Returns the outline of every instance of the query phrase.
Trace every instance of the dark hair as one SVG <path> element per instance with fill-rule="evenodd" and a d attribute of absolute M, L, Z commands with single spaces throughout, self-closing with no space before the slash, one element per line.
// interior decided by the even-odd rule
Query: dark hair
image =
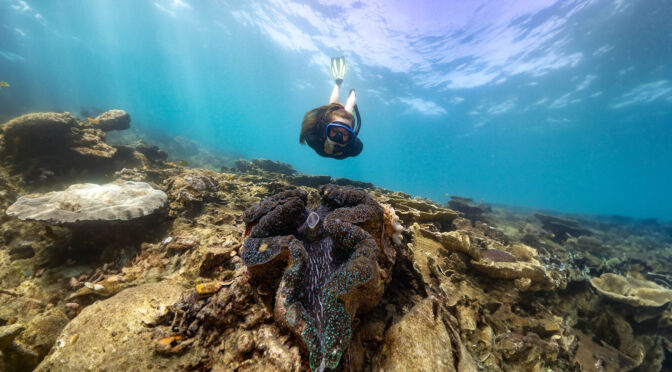
<path fill-rule="evenodd" d="M 334 116 L 339 116 L 352 122 L 353 131 L 354 129 L 354 118 L 352 114 L 344 109 L 343 105 L 339 103 L 332 103 L 316 108 L 307 112 L 304 116 L 299 140 L 301 144 L 304 144 L 306 137 L 310 131 L 317 126 L 317 129 L 324 132 L 326 125 L 331 122 Z"/>

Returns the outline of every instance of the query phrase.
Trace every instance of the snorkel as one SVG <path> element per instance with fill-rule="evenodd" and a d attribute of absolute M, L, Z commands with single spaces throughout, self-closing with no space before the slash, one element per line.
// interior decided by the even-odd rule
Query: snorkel
<path fill-rule="evenodd" d="M 358 137 L 357 136 L 361 128 L 361 117 L 358 108 L 357 104 L 355 104 L 353 108 L 354 113 L 355 111 L 356 124 L 354 132 L 354 137 Z"/>

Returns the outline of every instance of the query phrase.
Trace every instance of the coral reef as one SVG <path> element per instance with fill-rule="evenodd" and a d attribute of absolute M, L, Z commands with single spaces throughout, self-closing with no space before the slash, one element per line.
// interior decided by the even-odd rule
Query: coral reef
<path fill-rule="evenodd" d="M 447 204 L 448 208 L 463 213 L 464 217 L 472 221 L 482 220 L 484 219 L 483 215 L 487 212 L 492 210 L 490 207 L 482 203 L 479 205 L 475 204 L 471 198 L 467 198 L 453 195 L 450 199 Z"/>
<path fill-rule="evenodd" d="M 98 129 L 102 130 L 106 132 L 116 130 L 125 130 L 130 128 L 130 123 L 131 119 L 129 114 L 122 110 L 114 109 L 105 112 L 96 117 L 93 121 L 94 127 Z"/>
<path fill-rule="evenodd" d="M 79 178 L 90 180 L 111 174 L 114 169 L 138 166 L 142 160 L 133 149 L 126 147 L 121 148 L 107 144 L 105 130 L 120 130 L 129 127 L 130 117 L 122 110 L 112 110 L 100 115 L 102 121 L 92 120 L 93 122 L 79 120 L 69 113 L 32 113 L 20 116 L 0 125 L 0 162 L 7 167 L 12 175 L 18 175 L 28 184 L 38 185 L 46 181 L 57 182 L 66 180 L 70 182 Z M 104 130 L 97 126 L 102 122 Z"/>
<path fill-rule="evenodd" d="M 126 128 L 128 117 L 120 112 L 110 112 L 91 120 L 80 120 L 67 113 L 30 113 L 3 124 L 0 133 L 0 315 L 0 370 L 93 370 L 304 371 L 335 367 L 335 371 L 423 370 L 468 371 L 655 371 L 672 369 L 672 236 L 669 224 L 617 217 L 560 216 L 495 207 L 455 197 L 446 206 L 364 182 L 301 174 L 286 164 L 260 159 L 229 168 L 236 157 L 203 152 L 189 139 L 162 138 L 151 141 Z M 104 190 L 139 183 L 122 193 L 127 202 L 94 204 L 69 196 L 56 203 L 57 191 L 82 183 L 105 185 Z M 207 164 L 208 169 L 189 168 L 188 164 Z M 98 201 L 105 193 L 85 193 Z M 151 203 L 134 204 L 147 197 Z"/>
<path fill-rule="evenodd" d="M 590 283 L 599 293 L 613 300 L 634 306 L 653 307 L 661 307 L 672 302 L 672 290 L 663 287 L 650 281 L 629 277 L 625 277 L 610 273 L 606 273 L 596 278 L 591 278 Z"/>

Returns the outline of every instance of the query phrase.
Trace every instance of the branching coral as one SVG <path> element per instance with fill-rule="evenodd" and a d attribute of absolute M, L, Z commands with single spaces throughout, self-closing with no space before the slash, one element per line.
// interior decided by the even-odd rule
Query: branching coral
<path fill-rule="evenodd" d="M 301 190 L 285 191 L 261 202 L 244 213 L 247 237 L 241 255 L 253 279 L 261 286 L 277 286 L 274 311 L 276 320 L 288 327 L 303 341 L 309 353 L 309 363 L 312 370 L 332 369 L 337 367 L 350 342 L 353 318 L 356 314 L 368 311 L 377 305 L 383 293 L 384 283 L 381 267 L 384 256 L 379 249 L 382 240 L 389 244 L 391 239 L 383 225 L 384 209 L 365 192 L 335 185 L 323 185 L 319 190 L 322 200 L 321 205 L 312 212 L 307 207 L 307 194 Z"/>

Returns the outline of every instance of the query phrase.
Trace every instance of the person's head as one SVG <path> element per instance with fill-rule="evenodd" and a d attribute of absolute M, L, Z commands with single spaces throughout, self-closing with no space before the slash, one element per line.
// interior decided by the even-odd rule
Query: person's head
<path fill-rule="evenodd" d="M 343 147 L 350 143 L 350 141 L 354 139 L 355 135 L 354 131 L 354 118 L 352 114 L 341 108 L 327 113 L 325 123 L 326 123 L 325 130 L 326 141 L 330 141 L 336 146 Z"/>
<path fill-rule="evenodd" d="M 352 140 L 354 127 L 354 116 L 343 108 L 342 104 L 336 103 L 322 106 L 310 111 L 304 116 L 300 138 L 300 143 L 305 143 L 305 137 L 311 129 L 317 127 L 316 129 L 321 131 L 327 135 L 327 142 L 331 134 L 335 137 L 331 137 L 336 139 L 340 132 L 342 138 L 346 143 L 344 144 L 335 143 L 336 145 L 343 146 L 349 141 Z M 330 125 L 327 132 L 327 127 L 330 123 L 341 124 L 339 125 Z"/>

